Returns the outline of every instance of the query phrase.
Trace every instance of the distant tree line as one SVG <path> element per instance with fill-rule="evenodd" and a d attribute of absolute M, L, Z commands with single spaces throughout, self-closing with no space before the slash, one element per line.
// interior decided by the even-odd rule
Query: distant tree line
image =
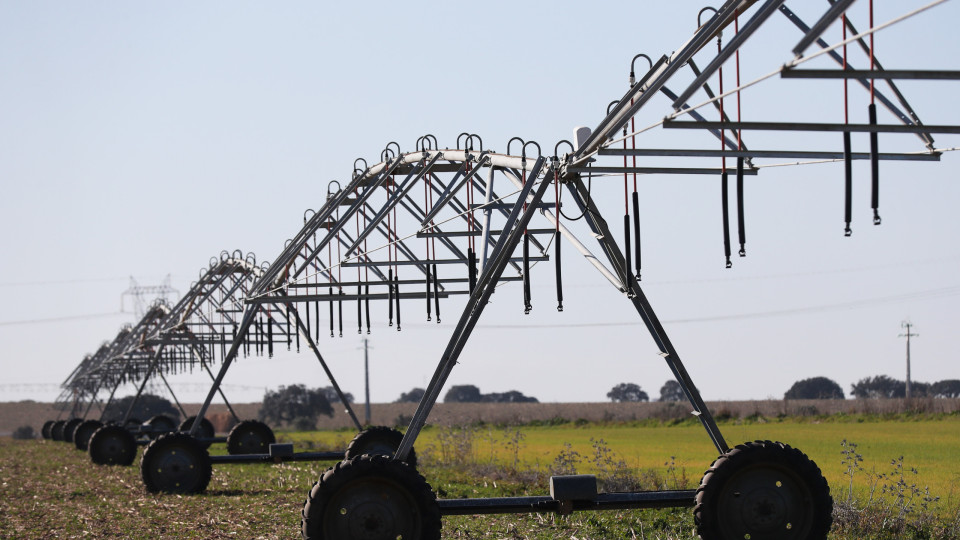
<path fill-rule="evenodd" d="M 473 385 L 453 385 L 447 392 L 444 397 L 444 402 L 449 403 L 536 403 L 539 401 L 534 397 L 526 396 L 520 392 L 515 390 L 499 393 L 489 393 L 485 394 L 481 393 L 479 388 Z"/>
<path fill-rule="evenodd" d="M 906 382 L 884 375 L 866 377 L 851 385 L 850 395 L 855 398 L 904 398 L 906 394 Z M 844 399 L 843 389 L 834 381 L 825 377 L 814 377 L 798 381 L 784 394 L 784 399 Z M 960 398 L 960 380 L 951 379 L 930 383 L 911 381 L 911 397 L 952 398 Z"/>

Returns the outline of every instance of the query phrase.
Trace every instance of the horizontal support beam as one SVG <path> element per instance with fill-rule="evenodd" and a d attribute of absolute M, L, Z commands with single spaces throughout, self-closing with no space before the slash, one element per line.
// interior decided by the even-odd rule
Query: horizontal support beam
<path fill-rule="evenodd" d="M 516 203 L 489 203 L 485 204 L 476 204 L 471 206 L 472 209 L 487 209 L 508 210 L 512 210 Z M 552 209 L 556 207 L 556 203 L 538 203 L 537 209 Z"/>
<path fill-rule="evenodd" d="M 960 71 L 944 70 L 847 70 L 825 69 L 784 69 L 781 73 L 781 78 L 786 79 L 858 79 L 862 80 L 879 79 L 930 80 L 960 80 Z"/>
<path fill-rule="evenodd" d="M 603 156 L 673 157 L 689 157 L 770 158 L 793 159 L 844 159 L 844 152 L 818 151 L 758 150 L 718 150 L 696 149 L 614 149 L 601 149 L 597 154 Z M 923 153 L 878 153 L 879 160 L 908 161 L 940 161 L 941 152 L 925 152 Z M 866 152 L 851 153 L 853 160 L 863 160 L 870 159 L 870 154 Z"/>
<path fill-rule="evenodd" d="M 402 292 L 390 294 L 386 293 L 356 294 L 311 294 L 293 295 L 283 296 L 283 303 L 306 302 L 347 301 L 370 299 L 368 300 L 383 300 L 394 299 L 398 297 L 402 300 L 409 299 L 423 299 L 427 296 L 425 292 Z M 253 304 L 274 303 L 278 302 L 278 298 L 270 297 L 261 297 L 244 300 L 248 304 Z M 470 291 L 440 291 L 439 294 L 431 292 L 430 297 L 438 296 L 441 298 L 445 298 L 456 295 L 468 295 Z"/>
<path fill-rule="evenodd" d="M 379 281 L 372 280 L 368 281 L 357 281 L 333 283 L 302 284 L 300 283 L 288 285 L 288 289 L 311 289 L 335 287 L 377 286 L 385 286 L 389 284 L 387 281 Z M 442 278 L 438 281 L 442 284 L 453 283 L 466 283 L 470 280 L 467 278 Z M 404 285 L 421 285 L 425 284 L 425 279 L 408 279 L 395 282 Z M 499 281 L 521 281 L 523 277 L 515 276 L 503 276 Z M 273 300 L 279 304 L 283 304 L 282 297 Z"/>
<path fill-rule="evenodd" d="M 344 459 L 344 452 L 300 452 L 287 456 L 280 456 L 268 454 L 244 454 L 222 455 L 209 456 L 211 464 L 233 464 L 256 463 L 268 463 L 298 461 L 340 461 Z"/>
<path fill-rule="evenodd" d="M 531 496 L 529 497 L 510 497 L 463 499 L 437 499 L 441 515 L 458 515 L 555 512 L 559 510 L 561 502 L 548 496 Z M 576 501 L 569 501 L 574 511 L 605 510 L 645 508 L 692 507 L 695 503 L 695 490 L 681 490 L 679 491 L 660 491 L 625 493 L 598 493 L 596 500 Z"/>
<path fill-rule="evenodd" d="M 960 126 L 942 125 L 905 125 L 822 123 L 783 122 L 744 122 L 700 121 L 695 122 L 666 120 L 662 125 L 666 129 L 717 129 L 771 131 L 841 132 L 888 133 L 931 133 L 960 134 Z"/>
<path fill-rule="evenodd" d="M 346 268 L 361 267 L 370 267 L 374 266 L 378 267 L 391 266 L 415 266 L 425 264 L 436 264 L 440 265 L 451 264 L 468 264 L 468 259 L 442 259 L 438 260 L 416 260 L 410 261 L 406 260 L 402 261 L 379 261 L 348 263 L 342 263 L 341 266 Z M 549 256 L 532 256 L 527 259 L 531 262 L 549 261 Z M 520 263 L 523 262 L 523 257 L 513 257 L 510 262 Z"/>
<path fill-rule="evenodd" d="M 478 237 L 482 235 L 482 231 L 455 231 L 451 232 L 417 232 L 417 238 L 442 237 Z M 526 230 L 530 234 L 554 234 L 557 230 L 553 228 L 545 229 L 531 229 Z M 489 233 L 494 236 L 502 234 L 503 230 L 494 230 Z"/>
<path fill-rule="evenodd" d="M 590 173 L 597 174 L 621 174 L 625 173 L 650 174 L 702 175 L 719 175 L 723 173 L 723 168 L 682 168 L 660 167 L 603 167 L 594 166 L 590 167 L 575 167 L 567 169 L 567 173 L 578 173 L 582 175 Z M 744 175 L 757 175 L 758 171 L 755 169 L 744 169 Z M 736 170 L 735 166 L 726 168 L 728 173 Z"/>

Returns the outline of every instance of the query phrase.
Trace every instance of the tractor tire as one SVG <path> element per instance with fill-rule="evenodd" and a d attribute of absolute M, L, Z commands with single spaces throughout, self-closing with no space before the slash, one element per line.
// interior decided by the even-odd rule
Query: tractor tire
<path fill-rule="evenodd" d="M 215 435 L 215 431 L 211 422 L 205 417 L 200 424 L 199 430 L 196 435 L 197 439 L 212 439 Z M 197 416 L 190 416 L 180 424 L 178 430 L 182 432 L 189 432 Z M 205 448 L 209 448 L 212 442 L 206 441 L 197 441 Z"/>
<path fill-rule="evenodd" d="M 88 452 L 93 463 L 101 465 L 117 465 L 128 466 L 132 464 L 137 452 L 137 446 L 135 438 L 125 427 L 115 424 L 108 424 L 96 430 L 90 438 L 88 445 Z"/>
<path fill-rule="evenodd" d="M 143 454 L 140 466 L 141 477 L 148 492 L 153 493 L 165 493 L 188 494 L 202 493 L 210 482 L 212 471 L 212 464 L 207 451 L 196 439 L 185 433 L 174 432 L 162 435 L 148 445 Z"/>
<path fill-rule="evenodd" d="M 178 425 L 174 419 L 166 415 L 156 415 L 147 420 L 146 424 L 150 429 L 148 436 L 152 439 L 157 439 L 160 435 L 177 430 Z"/>
<path fill-rule="evenodd" d="M 49 440 L 52 438 L 51 431 L 52 426 L 56 422 L 53 420 L 47 420 L 43 425 L 41 429 L 41 434 L 44 439 Z"/>
<path fill-rule="evenodd" d="M 406 540 L 439 540 L 441 530 L 441 518 L 435 495 L 428 483 L 415 469 L 406 464 L 381 455 L 364 455 L 342 461 L 322 474 L 311 490 L 302 511 L 301 532 L 302 538 L 310 540 L 337 540 L 349 538 L 402 538 Z"/>
<path fill-rule="evenodd" d="M 85 421 L 80 418 L 72 418 L 65 423 L 63 429 L 63 441 L 73 444 L 74 440 L 74 435 L 77 427 Z"/>
<path fill-rule="evenodd" d="M 352 459 L 364 454 L 374 454 L 392 457 L 398 448 L 403 437 L 402 433 L 395 429 L 383 426 L 374 426 L 365 429 L 358 433 L 350 442 L 345 452 L 345 459 Z M 417 461 L 415 451 L 413 449 L 405 462 L 416 469 Z"/>
<path fill-rule="evenodd" d="M 63 442 L 63 431 L 66 420 L 57 420 L 52 424 L 51 429 L 51 439 L 54 441 Z"/>
<path fill-rule="evenodd" d="M 90 440 L 95 431 L 104 425 L 99 420 L 86 420 L 76 428 L 73 439 L 74 444 L 77 449 L 83 451 L 87 451 Z"/>
<path fill-rule="evenodd" d="M 245 420 L 234 426 L 228 435 L 226 440 L 228 454 L 234 455 L 243 454 L 265 454 L 269 452 L 269 446 L 277 441 L 273 432 L 265 423 L 254 420 Z"/>
<path fill-rule="evenodd" d="M 782 443 L 767 441 L 757 441 L 739 445 L 719 457 L 705 474 L 696 493 L 694 515 L 698 533 L 703 540 L 820 540 L 825 539 L 831 527 L 833 502 L 828 485 L 816 464 L 800 451 Z"/>

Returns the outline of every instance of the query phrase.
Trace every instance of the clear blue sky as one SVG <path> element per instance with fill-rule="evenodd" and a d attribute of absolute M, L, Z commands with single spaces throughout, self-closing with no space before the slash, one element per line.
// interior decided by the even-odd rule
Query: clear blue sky
<path fill-rule="evenodd" d="M 94 3 L 0 1 L 0 295 L 0 400 L 54 400 L 57 389 L 22 385 L 61 382 L 81 359 L 133 318 L 118 312 L 130 275 L 143 284 L 158 284 L 168 273 L 181 293 L 219 251 L 241 249 L 271 261 L 301 227 L 303 210 L 321 206 L 330 179 L 346 180 L 356 157 L 374 162 L 389 140 L 409 151 L 418 137 L 431 132 L 446 147 L 464 130 L 482 135 L 486 147 L 504 151 L 508 139 L 517 135 L 550 148 L 579 125 L 596 126 L 609 102 L 625 92 L 630 59 L 640 51 L 655 57 L 678 49 L 695 30 L 699 2 L 488 2 L 468 5 L 447 2 L 279 3 L 236 2 Z M 914 321 L 914 380 L 960 379 L 957 300 L 960 293 L 959 155 L 946 153 L 940 163 L 881 163 L 881 227 L 869 225 L 868 167 L 857 161 L 853 238 L 842 235 L 842 164 L 771 168 L 747 181 L 748 256 L 723 268 L 717 177 L 649 177 L 642 179 L 646 291 L 706 399 L 779 399 L 796 379 L 826 375 L 845 387 L 871 374 L 905 377 L 901 320 Z M 569 256 L 564 314 L 554 310 L 552 267 L 545 265 L 533 272 L 534 313 L 524 317 L 519 286 L 498 291 L 449 383 L 477 385 L 486 392 L 516 389 L 545 401 L 601 401 L 614 384 L 633 380 L 654 396 L 670 375 L 628 303 L 598 275 Z M 449 303 L 441 329 L 409 315 L 402 334 L 382 326 L 371 335 L 372 400 L 387 401 L 428 381 L 450 334 L 456 304 Z M 954 34 L 960 7 L 950 3 L 876 36 L 878 56 L 888 68 L 960 68 L 960 42 Z M 743 93 L 744 120 L 842 120 L 841 83 L 770 81 Z M 258 400 L 265 388 L 294 383 L 327 385 L 310 355 L 281 354 L 273 359 L 243 359 L 224 381 L 234 401 Z M 778 14 L 743 51 L 743 80 L 753 79 L 787 61 L 800 34 Z M 925 123 L 960 125 L 955 82 L 907 82 L 900 86 Z M 362 396 L 362 354 L 356 333 L 319 343 L 346 390 Z M 787 147 L 840 150 L 840 137 L 828 134 L 799 141 L 757 134 L 745 139 L 752 148 Z M 712 146 L 713 139 L 653 130 L 638 138 L 638 146 Z M 616 179 L 595 181 L 595 195 L 618 225 L 621 186 Z M 923 151 L 913 136 L 883 136 L 883 151 Z M 878 24 L 923 3 L 883 2 L 876 15 Z M 851 90 L 851 122 L 865 122 L 867 97 Z M 812 23 L 823 7 L 817 2 L 787 2 Z M 643 120 L 654 122 L 670 111 L 669 101 L 660 97 Z M 864 30 L 866 2 L 857 2 L 851 16 Z M 938 135 L 938 147 L 960 146 L 960 136 Z M 179 395 L 190 402 L 203 396 L 194 385 Z M 866 151 L 867 137 L 854 136 L 855 150 Z M 204 382 L 199 373 L 177 381 L 195 385 Z M 840 40 L 836 24 L 826 38 Z"/>

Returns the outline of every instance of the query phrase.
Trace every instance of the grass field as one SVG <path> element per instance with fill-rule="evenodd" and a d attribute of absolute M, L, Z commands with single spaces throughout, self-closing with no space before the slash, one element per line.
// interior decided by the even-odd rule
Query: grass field
<path fill-rule="evenodd" d="M 293 463 L 281 465 L 237 465 L 216 467 L 207 493 L 197 496 L 158 496 L 145 493 L 136 467 L 96 467 L 86 455 L 61 442 L 0 440 L 0 538 L 84 538 L 157 536 L 171 538 L 290 538 L 299 535 L 299 513 L 309 488 L 328 463 Z M 620 460 L 642 487 L 694 487 L 715 453 L 700 425 L 675 425 L 565 423 L 560 425 L 435 428 L 426 430 L 417 446 L 423 475 L 443 497 L 544 494 L 550 471 L 574 465 L 581 472 L 610 473 Z M 865 470 L 853 476 L 862 501 L 871 483 L 868 471 L 891 472 L 891 461 L 903 455 L 906 468 L 916 467 L 919 472 L 906 478 L 941 498 L 930 513 L 939 521 L 925 528 L 866 532 L 844 523 L 830 538 L 957 538 L 958 494 L 953 487 L 960 478 L 960 420 L 956 414 L 929 418 L 900 417 L 884 421 L 864 417 L 728 423 L 721 426 L 730 444 L 755 439 L 779 439 L 803 450 L 820 465 L 838 502 L 846 500 L 847 478 L 841 465 L 841 440 L 857 442 Z M 473 516 L 444 518 L 444 538 L 693 538 L 692 512 L 688 509 L 576 513 L 570 516 L 539 515 Z M 343 447 L 354 433 L 346 431 L 280 433 L 301 448 Z M 876 519 L 863 510 L 861 520 L 881 521 L 896 514 L 896 503 L 887 501 L 888 512 Z M 596 460 L 597 448 L 607 459 Z"/>

